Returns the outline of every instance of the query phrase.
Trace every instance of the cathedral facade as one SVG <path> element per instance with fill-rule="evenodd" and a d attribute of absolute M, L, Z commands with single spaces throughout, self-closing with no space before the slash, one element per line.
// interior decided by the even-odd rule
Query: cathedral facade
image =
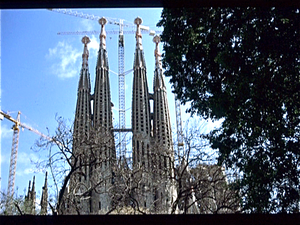
<path fill-rule="evenodd" d="M 173 149 L 171 125 L 167 97 L 167 93 L 158 46 L 160 39 L 159 35 L 152 38 L 155 45 L 155 65 L 154 72 L 153 93 L 149 93 L 146 65 L 142 43 L 142 37 L 140 29 L 142 18 L 136 18 L 134 22 L 137 26 L 136 35 L 136 43 L 133 67 L 132 102 L 131 117 L 132 145 L 132 155 L 130 163 L 116 155 L 116 142 L 114 138 L 113 127 L 112 108 L 108 56 L 106 46 L 105 18 L 101 18 L 99 22 L 101 26 L 100 43 L 97 60 L 95 86 L 93 94 L 91 92 L 90 76 L 88 62 L 89 53 L 88 48 L 89 38 L 85 36 L 81 39 L 84 46 L 82 57 L 82 65 L 78 87 L 76 109 L 73 134 L 72 171 L 68 187 L 64 194 L 64 199 L 60 207 L 63 214 L 102 214 L 118 212 L 127 214 L 133 211 L 143 213 L 170 213 L 172 204 L 176 197 L 176 190 L 172 180 L 174 176 L 174 153 Z"/>

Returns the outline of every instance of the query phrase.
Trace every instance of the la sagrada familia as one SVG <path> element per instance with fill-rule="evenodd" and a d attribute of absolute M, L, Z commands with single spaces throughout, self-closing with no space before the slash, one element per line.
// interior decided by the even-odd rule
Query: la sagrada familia
<path fill-rule="evenodd" d="M 133 79 L 131 115 L 132 149 L 131 163 L 116 156 L 116 142 L 114 138 L 110 81 L 108 56 L 106 45 L 105 18 L 101 18 L 99 22 L 101 26 L 100 43 L 96 67 L 96 77 L 93 95 L 91 91 L 90 75 L 88 63 L 89 53 L 87 45 L 90 41 L 87 35 L 81 39 L 84 45 L 82 57 L 82 65 L 78 87 L 76 111 L 74 124 L 72 161 L 74 165 L 69 184 L 65 192 L 60 209 L 64 214 L 104 214 L 118 209 L 128 211 L 135 209 L 140 212 L 157 213 L 170 213 L 171 206 L 176 197 L 176 189 L 171 179 L 174 175 L 174 154 L 172 140 L 172 135 L 166 89 L 158 45 L 160 41 L 159 35 L 152 38 L 155 45 L 155 65 L 154 72 L 153 93 L 149 92 L 146 72 L 146 65 L 142 43 L 142 38 L 140 26 L 142 22 L 142 18 L 137 18 L 133 21 L 136 25 L 136 43 L 133 67 Z"/>
<path fill-rule="evenodd" d="M 56 208 L 51 207 L 52 213 L 65 214 L 163 214 L 186 213 L 192 214 L 199 213 L 231 213 L 240 211 L 240 199 L 237 192 L 228 186 L 224 169 L 218 165 L 200 164 L 190 169 L 184 158 L 175 166 L 171 126 L 167 97 L 167 94 L 158 46 L 160 41 L 160 36 L 154 36 L 155 49 L 154 54 L 155 60 L 153 93 L 149 92 L 146 72 L 146 65 L 142 43 L 141 27 L 142 21 L 139 17 L 135 19 L 136 29 L 136 43 L 133 66 L 132 102 L 131 111 L 131 129 L 123 129 L 132 132 L 132 154 L 129 158 L 121 154 L 117 156 L 116 149 L 120 144 L 114 136 L 112 108 L 108 56 L 106 46 L 105 18 L 101 18 L 99 22 L 101 26 L 100 44 L 96 66 L 96 76 L 93 95 L 92 95 L 88 60 L 89 56 L 88 45 L 90 39 L 86 36 L 82 38 L 83 47 L 82 62 L 77 94 L 77 101 L 73 132 L 73 144 L 68 163 L 72 165 L 65 179 L 67 186 L 61 187 Z M 28 214 L 35 214 L 35 183 L 33 179 L 32 190 L 29 182 L 28 194 L 24 197 Z M 42 194 L 40 215 L 48 215 L 48 197 L 47 172 Z"/>

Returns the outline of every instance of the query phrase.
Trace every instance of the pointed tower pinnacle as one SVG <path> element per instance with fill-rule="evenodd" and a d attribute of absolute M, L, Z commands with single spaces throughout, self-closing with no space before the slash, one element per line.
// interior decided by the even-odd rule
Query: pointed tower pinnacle
<path fill-rule="evenodd" d="M 143 22 L 141 18 L 137 17 L 134 21 L 134 25 L 135 24 L 137 25 L 136 36 L 136 48 L 142 50 L 143 50 L 142 43 L 142 38 L 140 26 L 142 23 Z"/>
<path fill-rule="evenodd" d="M 169 179 L 169 177 L 173 177 L 174 173 L 173 171 L 174 165 L 174 157 L 172 139 L 172 133 L 171 126 L 168 103 L 167 98 L 167 92 L 163 74 L 162 69 L 160 58 L 161 54 L 160 54 L 158 46 L 160 42 L 160 36 L 155 36 L 152 41 L 156 44 L 154 54 L 156 63 L 155 64 L 154 78 L 153 87 L 154 91 L 153 98 L 154 102 L 153 111 L 153 129 L 154 145 L 158 147 L 153 149 L 157 156 L 157 159 L 154 166 L 159 169 L 156 175 L 156 179 L 160 179 L 160 184 L 157 188 L 159 191 L 157 196 L 160 200 L 158 206 L 157 204 L 157 209 L 169 213 L 170 207 L 171 209 L 172 199 L 175 199 L 176 194 L 176 190 L 172 183 Z"/>
<path fill-rule="evenodd" d="M 145 62 L 143 49 L 142 42 L 142 36 L 140 26 L 142 23 L 142 19 L 138 17 L 134 20 L 134 22 L 137 26 L 136 35 L 136 48 L 134 60 L 134 70 L 137 67 L 144 67 L 145 70 L 146 68 L 146 64 Z"/>
<path fill-rule="evenodd" d="M 138 17 L 133 21 L 137 25 L 136 38 L 136 44 L 133 69 L 134 69 L 133 81 L 132 90 L 132 112 L 131 116 L 132 130 L 132 147 L 133 169 L 136 169 L 140 171 L 139 175 L 137 175 L 140 183 L 143 188 L 141 190 L 143 194 L 142 195 L 136 194 L 135 199 L 142 205 L 146 208 L 154 205 L 153 200 L 152 185 L 152 176 L 149 175 L 153 169 L 151 165 L 151 151 L 150 147 L 151 141 L 151 133 L 150 106 L 149 93 L 146 72 L 146 66 L 145 62 L 143 49 L 142 44 L 142 36 L 140 30 L 140 26 L 142 23 L 142 19 Z"/>
<path fill-rule="evenodd" d="M 75 172 L 70 178 L 70 182 L 69 185 L 71 190 L 73 191 L 80 180 L 84 179 L 89 180 L 89 174 L 87 173 L 85 174 L 81 171 L 85 171 L 89 168 L 85 165 L 85 166 L 81 165 L 82 161 L 88 162 L 89 148 L 90 148 L 87 142 L 90 138 L 90 132 L 92 124 L 91 111 L 91 94 L 90 75 L 88 65 L 88 61 L 89 53 L 87 48 L 87 44 L 90 43 L 89 37 L 85 36 L 81 40 L 84 46 L 82 57 L 82 67 L 80 73 L 77 95 L 77 100 L 73 132 L 73 142 L 72 151 L 75 159 L 76 157 L 77 164 L 74 166 L 77 167 L 77 172 L 81 175 L 77 175 Z M 44 212 L 46 213 L 47 206 L 43 206 L 45 207 Z M 67 192 L 63 193 L 66 197 Z M 46 192 L 44 197 L 47 198 Z"/>
<path fill-rule="evenodd" d="M 44 185 L 42 189 L 42 193 L 40 205 L 41 205 L 41 210 L 40 214 L 42 215 L 46 215 L 47 213 L 48 197 L 47 179 L 47 173 L 46 171 L 45 177 L 45 181 Z"/>
<path fill-rule="evenodd" d="M 35 213 L 35 203 L 36 199 L 35 184 L 35 176 L 33 177 L 32 188 L 31 187 L 31 181 L 29 181 L 28 193 L 26 197 L 25 195 L 25 204 L 26 206 L 25 211 L 27 214 L 31 214 L 34 215 Z"/>
<path fill-rule="evenodd" d="M 47 188 L 47 172 L 46 170 L 45 179 L 44 187 Z"/>
<path fill-rule="evenodd" d="M 32 191 L 33 192 L 35 192 L 35 175 L 33 178 Z"/>
<path fill-rule="evenodd" d="M 150 148 L 151 129 L 150 118 L 150 107 L 148 86 L 146 72 L 146 68 L 143 49 L 141 40 L 142 36 L 140 30 L 140 25 L 142 22 L 141 18 L 137 17 L 133 22 L 137 25 L 136 40 L 136 47 L 134 61 L 133 93 L 132 100 L 132 126 L 133 136 L 132 140 L 133 144 L 133 166 L 144 165 L 145 167 L 150 169 L 150 159 L 148 159 Z"/>
<path fill-rule="evenodd" d="M 161 40 L 160 36 L 157 35 L 153 38 L 153 42 L 156 44 L 154 52 L 155 60 L 155 68 L 154 85 L 154 92 L 159 88 L 163 88 L 165 91 L 166 93 L 166 87 L 164 79 L 164 76 L 162 72 L 161 55 L 159 49 L 159 44 L 161 41 Z"/>
<path fill-rule="evenodd" d="M 153 87 L 154 91 L 154 105 L 153 130 L 153 134 L 155 139 L 155 143 L 161 148 L 160 152 L 165 156 L 161 158 L 161 164 L 160 168 L 170 169 L 173 168 L 171 164 L 173 160 L 172 134 L 167 96 L 166 86 L 165 84 L 164 77 L 160 60 L 160 55 L 158 47 L 160 40 L 160 36 L 155 36 L 152 41 L 157 45 L 154 52 L 156 63 L 155 67 Z"/>
<path fill-rule="evenodd" d="M 73 137 L 74 135 L 74 140 L 73 145 L 79 145 L 79 142 L 82 142 L 82 138 L 84 139 L 88 138 L 88 134 L 90 127 L 90 120 L 91 110 L 90 101 L 91 97 L 90 92 L 91 92 L 90 77 L 88 63 L 89 52 L 87 48 L 87 44 L 90 43 L 89 37 L 85 36 L 81 39 L 84 46 L 82 57 L 82 65 L 79 82 L 78 86 L 77 99 L 76 111 L 75 115 L 74 128 Z M 72 149 L 75 153 L 77 146 Z"/>
<path fill-rule="evenodd" d="M 89 52 L 87 48 L 87 44 L 91 42 L 90 41 L 89 37 L 85 36 L 82 39 L 82 43 L 84 44 L 84 48 L 82 56 L 82 66 L 78 89 L 86 88 L 90 88 L 90 81 L 88 67 L 88 62 Z"/>
<path fill-rule="evenodd" d="M 105 25 L 108 21 L 103 17 L 98 21 L 101 26 L 100 43 L 96 68 L 96 73 L 93 108 L 93 129 L 95 132 L 95 145 L 93 149 L 96 158 L 94 167 L 91 173 L 91 180 L 97 181 L 100 173 L 103 181 L 97 190 L 91 191 L 90 208 L 90 213 L 97 213 L 101 210 L 106 210 L 110 209 L 111 199 L 106 190 L 108 190 L 112 184 L 111 180 L 114 164 L 116 160 L 116 156 L 114 138 L 112 131 L 113 126 L 112 113 L 112 108 L 110 87 L 109 74 L 109 67 L 106 46 L 106 41 Z"/>
<path fill-rule="evenodd" d="M 100 36 L 100 48 L 106 49 L 106 32 L 104 26 L 105 26 L 107 22 L 106 18 L 102 17 L 102 18 L 98 20 L 100 21 L 98 21 L 101 26 L 101 32 L 99 38 Z"/>
<path fill-rule="evenodd" d="M 24 197 L 27 199 L 32 198 L 30 197 L 31 195 L 31 180 L 29 180 L 29 184 L 28 189 L 27 196 Z"/>
<path fill-rule="evenodd" d="M 82 68 L 88 69 L 88 62 L 89 52 L 87 48 L 87 44 L 91 42 L 90 41 L 89 37 L 85 36 L 82 38 L 82 42 L 84 45 L 84 50 L 82 56 Z"/>
<path fill-rule="evenodd" d="M 161 57 L 160 59 L 161 55 L 159 49 L 159 44 L 161 41 L 161 40 L 160 36 L 156 35 L 153 39 L 153 41 L 156 45 L 154 52 L 155 60 L 156 64 L 155 62 L 156 68 L 162 69 L 161 61 Z"/>
<path fill-rule="evenodd" d="M 100 45 L 98 55 L 97 65 L 96 69 L 102 67 L 107 67 L 108 70 L 108 61 L 106 49 L 106 35 L 105 26 L 107 22 L 106 18 L 103 17 L 98 21 L 101 26 L 101 31 L 99 36 L 100 40 Z"/>
<path fill-rule="evenodd" d="M 100 48 L 98 54 L 98 58 L 96 68 L 96 78 L 94 96 L 94 125 L 96 129 L 100 126 L 104 127 L 109 131 L 112 127 L 111 100 L 110 92 L 109 71 L 108 58 L 106 48 L 106 38 L 105 25 L 108 21 L 103 17 L 98 21 L 101 26 L 100 41 Z"/>
<path fill-rule="evenodd" d="M 35 214 L 35 206 L 36 198 L 35 183 L 35 176 L 33 177 L 32 192 L 32 214 Z"/>

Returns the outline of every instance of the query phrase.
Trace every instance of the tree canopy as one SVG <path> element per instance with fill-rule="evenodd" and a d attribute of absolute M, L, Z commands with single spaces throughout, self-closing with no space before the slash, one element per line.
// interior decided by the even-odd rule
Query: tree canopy
<path fill-rule="evenodd" d="M 170 76 L 174 92 L 183 103 L 191 102 L 190 111 L 206 118 L 223 119 L 222 127 L 211 132 L 209 136 L 211 147 L 219 150 L 219 163 L 224 164 L 227 168 L 239 170 L 241 175 L 239 186 L 242 196 L 243 210 L 250 212 L 299 212 L 300 198 L 300 145 L 299 141 L 300 117 L 300 14 L 299 9 L 291 8 L 251 8 L 230 8 L 164 9 L 158 25 L 165 27 L 161 37 L 164 44 L 163 64 L 166 76 Z"/>

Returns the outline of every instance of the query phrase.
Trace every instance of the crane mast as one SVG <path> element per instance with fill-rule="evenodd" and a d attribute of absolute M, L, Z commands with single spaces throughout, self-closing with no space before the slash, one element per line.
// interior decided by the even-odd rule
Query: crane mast
<path fill-rule="evenodd" d="M 7 195 L 9 199 L 13 196 L 14 192 L 15 176 L 16 172 L 17 158 L 18 149 L 19 141 L 19 137 L 20 127 L 25 128 L 48 140 L 53 141 L 55 141 L 53 139 L 43 134 L 37 130 L 27 125 L 20 122 L 20 116 L 21 112 L 19 111 L 16 119 L 12 118 L 9 114 L 5 112 L 0 110 L 0 115 L 14 123 L 13 128 L 12 126 L 13 132 L 13 136 L 11 152 L 10 163 L 9 173 Z"/>
<path fill-rule="evenodd" d="M 10 163 L 9 174 L 8 183 L 7 196 L 10 197 L 13 195 L 14 191 L 15 178 L 17 159 L 18 148 L 19 138 L 19 134 L 20 128 L 19 130 L 20 120 L 20 112 L 19 110 L 17 117 L 18 118 L 14 121 L 12 121 L 16 123 L 13 126 L 13 138 L 11 152 Z"/>
<path fill-rule="evenodd" d="M 126 146 L 125 133 L 120 131 L 122 130 L 120 129 L 125 129 L 126 124 L 125 119 L 125 83 L 124 58 L 124 45 L 123 24 L 123 20 L 120 20 L 119 42 L 118 49 L 118 69 L 119 97 L 119 146 L 119 156 L 125 156 L 126 152 Z"/>
<path fill-rule="evenodd" d="M 175 103 L 176 121 L 177 135 L 178 153 L 178 160 L 180 164 L 181 162 L 180 156 L 184 154 L 184 147 L 183 134 L 182 127 L 181 110 L 181 105 L 180 100 L 177 99 L 177 95 L 175 93 Z"/>

